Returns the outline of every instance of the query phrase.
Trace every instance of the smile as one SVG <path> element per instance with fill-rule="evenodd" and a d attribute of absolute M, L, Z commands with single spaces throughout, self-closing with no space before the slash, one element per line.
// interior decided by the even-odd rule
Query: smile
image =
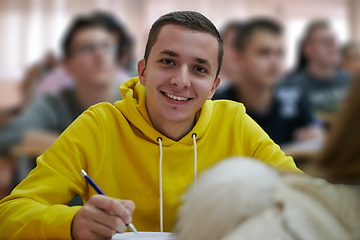
<path fill-rule="evenodd" d="M 189 98 L 177 96 L 164 92 L 162 92 L 163 94 L 169 98 L 170 98 L 177 101 L 187 101 L 192 99 L 193 98 Z"/>

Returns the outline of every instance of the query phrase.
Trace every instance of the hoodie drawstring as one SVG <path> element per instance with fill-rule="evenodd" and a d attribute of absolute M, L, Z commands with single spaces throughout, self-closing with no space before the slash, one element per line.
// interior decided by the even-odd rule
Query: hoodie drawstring
<path fill-rule="evenodd" d="M 196 133 L 193 133 L 192 136 L 193 140 L 194 154 L 193 153 L 194 157 L 194 184 L 195 189 L 196 191 L 196 187 L 197 171 L 197 150 L 196 135 L 197 137 Z"/>
<path fill-rule="evenodd" d="M 160 217 L 160 232 L 163 232 L 163 226 L 164 228 L 163 219 L 163 180 L 162 171 L 163 155 L 163 151 L 162 138 L 158 136 L 157 140 L 159 144 L 159 197 Z M 196 190 L 197 169 L 197 156 L 196 133 L 193 133 L 191 136 L 193 140 L 194 152 L 194 184 Z"/>
<path fill-rule="evenodd" d="M 160 232 L 163 232 L 163 188 L 162 171 L 163 154 L 162 147 L 162 138 L 160 137 L 158 137 L 157 140 L 159 144 L 160 155 L 159 156 L 159 188 L 160 210 Z"/>

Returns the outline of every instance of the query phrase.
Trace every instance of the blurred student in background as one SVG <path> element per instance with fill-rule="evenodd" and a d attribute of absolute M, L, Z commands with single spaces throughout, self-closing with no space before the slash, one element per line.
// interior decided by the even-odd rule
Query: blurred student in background
<path fill-rule="evenodd" d="M 360 239 L 360 150 L 359 146 L 360 138 L 360 79 L 355 79 L 335 125 L 331 130 L 326 144 L 319 156 L 308 163 L 306 172 L 312 175 L 279 173 L 260 162 L 252 159 L 237 158 L 226 160 L 206 172 L 198 179 L 196 189 L 192 187 L 184 197 L 185 202 L 180 209 L 176 228 L 177 239 L 236 240 L 245 239 L 260 240 L 265 239 L 308 240 L 337 240 L 341 239 L 352 240 Z"/>
<path fill-rule="evenodd" d="M 306 97 L 302 91 L 287 91 L 287 89 L 277 88 L 276 85 L 283 71 L 284 50 L 283 33 L 282 27 L 277 23 L 270 19 L 264 18 L 257 18 L 244 23 L 237 31 L 235 38 L 234 46 L 236 50 L 236 62 L 238 66 L 241 66 L 236 77 L 232 80 L 232 85 L 227 87 L 226 89 L 218 90 L 213 99 L 227 99 L 240 102 L 244 104 L 250 117 L 256 121 L 277 144 L 285 144 L 297 140 L 301 141 L 316 138 L 321 136 L 321 130 L 313 125 L 314 120 L 311 113 Z"/>
<path fill-rule="evenodd" d="M 116 72 L 114 76 L 114 91 L 118 92 L 118 88 L 123 82 L 136 75 L 136 71 L 133 56 L 133 40 L 127 30 L 125 26 L 118 21 L 115 16 L 105 12 L 96 12 L 92 15 L 100 22 L 103 22 L 108 28 L 116 40 L 117 44 L 116 57 L 117 63 L 117 67 Z M 60 65 L 53 73 L 47 75 L 39 85 L 37 89 L 37 95 L 42 95 L 48 93 L 56 93 L 66 88 L 73 86 L 74 84 L 73 76 L 68 73 L 67 69 L 64 65 Z"/>
<path fill-rule="evenodd" d="M 342 63 L 341 65 L 343 69 L 344 70 L 353 76 L 360 74 L 360 43 L 356 42 L 349 42 L 343 46 L 341 50 L 342 58 Z"/>
<path fill-rule="evenodd" d="M 221 82 L 219 87 L 218 90 L 224 88 L 228 85 L 232 83 L 230 82 L 235 79 L 238 74 L 238 70 L 240 66 L 237 65 L 235 61 L 235 55 L 236 51 L 234 45 L 234 41 L 236 33 L 239 29 L 243 22 L 236 20 L 227 23 L 220 32 L 223 43 L 224 48 L 223 65 L 220 74 Z"/>
<path fill-rule="evenodd" d="M 296 70 L 285 78 L 284 83 L 285 85 L 294 87 L 294 89 L 301 88 L 308 94 L 310 103 L 316 115 L 323 114 L 333 114 L 337 112 L 341 104 L 342 99 L 346 93 L 350 80 L 350 75 L 346 73 L 339 68 L 340 61 L 339 48 L 336 38 L 328 22 L 320 19 L 309 24 L 305 33 L 304 39 L 300 45 L 299 61 Z"/>
<path fill-rule="evenodd" d="M 14 146 L 19 144 L 30 145 L 37 149 L 40 155 L 42 151 L 44 151 L 55 141 L 59 134 L 63 131 L 85 110 L 92 105 L 101 102 L 114 102 L 120 98 L 118 87 L 114 88 L 114 77 L 117 66 L 117 39 L 113 32 L 113 26 L 102 20 L 96 15 L 79 17 L 72 23 L 64 37 L 62 44 L 62 49 L 64 56 L 64 66 L 74 80 L 74 87 L 61 90 L 59 93 L 45 96 L 34 100 L 25 112 L 11 123 L 5 126 L 0 129 L 0 155 L 7 155 Z"/>

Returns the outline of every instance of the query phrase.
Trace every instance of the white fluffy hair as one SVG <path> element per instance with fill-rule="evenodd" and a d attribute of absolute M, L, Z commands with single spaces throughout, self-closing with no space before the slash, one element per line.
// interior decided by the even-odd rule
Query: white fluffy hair
<path fill-rule="evenodd" d="M 184 203 L 180 209 L 177 221 L 174 229 L 178 240 L 219 240 L 232 230 L 248 217 L 259 212 L 274 203 L 271 197 L 272 188 L 281 180 L 279 174 L 271 168 L 262 162 L 250 158 L 242 157 L 233 157 L 221 162 L 201 175 L 197 182 L 197 187 L 192 187 L 183 197 Z"/>

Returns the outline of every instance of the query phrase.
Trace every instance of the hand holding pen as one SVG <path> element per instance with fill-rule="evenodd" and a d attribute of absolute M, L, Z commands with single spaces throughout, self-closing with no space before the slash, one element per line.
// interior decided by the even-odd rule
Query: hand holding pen
<path fill-rule="evenodd" d="M 89 200 L 77 213 L 74 217 L 71 228 L 71 233 L 74 240 L 87 239 L 110 239 L 116 233 L 125 232 L 126 228 L 130 224 L 132 219 L 131 216 L 135 207 L 133 201 L 122 200 L 111 198 L 104 195 L 93 195 Z M 95 185 L 98 189 L 96 189 L 99 194 L 103 194 L 103 192 Z M 92 187 L 94 187 L 92 183 L 87 180 Z"/>

